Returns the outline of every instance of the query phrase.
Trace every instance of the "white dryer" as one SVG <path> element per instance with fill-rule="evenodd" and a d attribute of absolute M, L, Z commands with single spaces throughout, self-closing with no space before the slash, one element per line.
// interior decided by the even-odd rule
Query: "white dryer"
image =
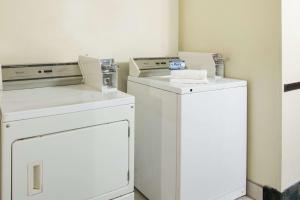
<path fill-rule="evenodd" d="M 81 76 L 78 72 L 78 63 L 69 64 L 61 64 L 21 66 L 3 66 L 4 89 L 11 88 L 18 89 L 26 87 L 39 87 L 53 85 L 66 85 L 62 86 L 3 91 L 0 94 L 1 120 L 1 200 L 106 200 L 110 199 L 125 200 L 133 200 L 134 138 L 134 97 L 118 91 L 104 94 L 80 83 Z"/>
<path fill-rule="evenodd" d="M 232 200 L 245 195 L 246 191 L 246 159 L 247 105 L 247 81 L 228 79 L 209 79 L 209 84 L 193 84 L 171 83 L 168 76 L 160 76 L 140 77 L 128 76 L 128 93 L 136 96 L 135 179 L 135 187 L 151 200 L 214 200 L 218 199 L 227 200 Z M 160 59 L 138 60 L 141 66 L 137 71 L 141 74 L 158 74 L 157 69 L 164 73 L 169 71 L 164 69 L 168 61 Z"/>

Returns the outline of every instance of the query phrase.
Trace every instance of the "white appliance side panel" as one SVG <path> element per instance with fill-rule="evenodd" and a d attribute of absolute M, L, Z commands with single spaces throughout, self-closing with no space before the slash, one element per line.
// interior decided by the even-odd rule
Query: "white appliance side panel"
<path fill-rule="evenodd" d="M 74 130 L 51 135 L 16 141 L 13 145 L 12 150 L 12 200 L 66 200 L 109 199 L 104 195 L 111 194 L 111 198 L 117 197 L 112 194 L 128 185 L 129 155 L 128 121 L 122 121 L 113 123 Z M 33 171 L 33 166 L 37 167 L 37 170 Z"/>
<path fill-rule="evenodd" d="M 202 199 L 234 199 L 243 196 L 246 191 L 246 157 L 247 107 L 247 92 L 246 87 L 235 88 L 197 93 L 187 95 L 183 95 L 180 100 L 181 110 L 181 114 L 179 123 L 181 123 L 181 134 L 180 143 L 181 147 L 180 174 L 180 200 Z M 234 198 L 231 195 L 235 194 Z"/>
<path fill-rule="evenodd" d="M 134 193 L 130 193 L 130 194 L 125 195 L 115 199 L 113 200 L 134 200 Z"/>
<path fill-rule="evenodd" d="M 136 98 L 136 112 L 135 157 L 135 185 L 148 199 L 155 200 L 175 200 L 176 190 L 176 139 L 177 99 L 177 94 L 172 93 L 129 81 L 128 84 L 128 93 L 134 95 Z"/>

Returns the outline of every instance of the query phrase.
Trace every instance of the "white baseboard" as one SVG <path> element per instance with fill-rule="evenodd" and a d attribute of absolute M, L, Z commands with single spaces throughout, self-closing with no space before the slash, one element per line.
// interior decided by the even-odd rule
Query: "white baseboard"
<path fill-rule="evenodd" d="M 247 183 L 247 196 L 248 196 L 253 199 L 258 200 L 263 200 L 263 187 L 259 185 L 248 180 Z"/>

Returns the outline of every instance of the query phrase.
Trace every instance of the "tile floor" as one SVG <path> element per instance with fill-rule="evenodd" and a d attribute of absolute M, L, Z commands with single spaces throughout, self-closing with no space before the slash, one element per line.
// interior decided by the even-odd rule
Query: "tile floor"
<path fill-rule="evenodd" d="M 135 200 L 146 200 L 137 190 L 135 193 Z M 237 200 L 253 200 L 251 198 L 247 197 L 243 197 L 241 198 Z"/>

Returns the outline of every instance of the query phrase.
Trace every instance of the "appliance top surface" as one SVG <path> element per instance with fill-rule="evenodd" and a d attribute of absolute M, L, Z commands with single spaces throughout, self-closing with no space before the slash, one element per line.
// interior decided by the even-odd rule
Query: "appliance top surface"
<path fill-rule="evenodd" d="M 0 102 L 2 122 L 14 121 L 47 116 L 77 112 L 108 107 L 130 104 L 134 103 L 134 97 L 119 91 L 114 91 L 107 93 L 102 93 L 81 83 L 80 85 L 75 85 L 51 87 L 29 89 L 6 91 L 0 91 Z"/>
<path fill-rule="evenodd" d="M 142 77 L 138 77 L 128 76 L 128 81 L 134 82 L 160 89 L 179 94 L 187 94 L 201 92 L 231 88 L 238 87 L 243 87 L 247 86 L 247 82 L 243 80 L 239 80 L 226 78 L 220 79 L 209 79 L 209 83 L 207 84 L 192 84 L 176 83 L 172 83 L 169 81 L 171 77 L 167 76 L 162 76 Z"/>

